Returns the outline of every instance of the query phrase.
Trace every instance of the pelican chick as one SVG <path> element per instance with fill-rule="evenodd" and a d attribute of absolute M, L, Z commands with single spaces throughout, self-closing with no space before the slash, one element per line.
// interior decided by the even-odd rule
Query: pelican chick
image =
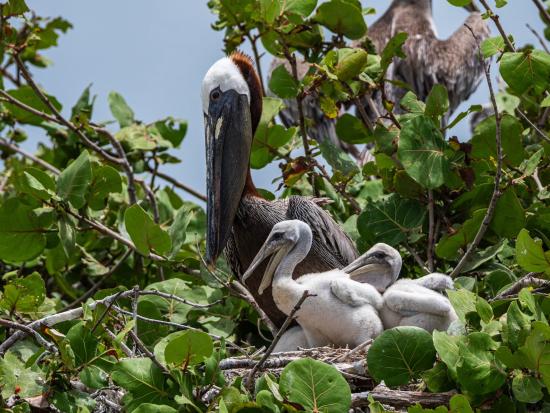
<path fill-rule="evenodd" d="M 337 269 L 321 273 L 306 274 L 294 280 L 292 275 L 295 268 L 307 255 L 312 245 L 312 231 L 306 223 L 298 220 L 281 221 L 274 225 L 268 237 L 243 277 L 244 282 L 266 258 L 271 257 L 260 284 L 258 293 L 262 294 L 271 285 L 274 301 L 279 309 L 288 316 L 306 291 L 313 295 L 305 300 L 296 314 L 296 320 L 303 330 L 309 346 L 314 347 L 329 345 L 355 347 L 369 339 L 378 336 L 384 329 L 377 310 L 382 308 L 383 302 L 380 293 L 372 286 L 351 280 L 346 272 Z"/>
<path fill-rule="evenodd" d="M 433 273 L 417 279 L 401 279 L 397 281 L 386 290 L 383 296 L 384 306 L 380 311 L 380 315 L 386 329 L 398 326 L 416 326 L 422 328 L 431 333 L 433 330 L 446 331 L 451 323 L 458 319 L 457 315 L 449 300 L 442 293 L 447 289 L 454 289 L 453 281 L 449 276 L 438 273 Z"/>

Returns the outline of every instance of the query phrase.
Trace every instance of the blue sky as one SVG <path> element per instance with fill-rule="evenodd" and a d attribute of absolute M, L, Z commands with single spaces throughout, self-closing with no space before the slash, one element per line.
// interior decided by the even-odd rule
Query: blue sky
<path fill-rule="evenodd" d="M 188 120 L 189 125 L 188 134 L 178 154 L 184 162 L 165 170 L 204 193 L 205 176 L 203 121 L 200 97 L 201 80 L 210 65 L 222 56 L 222 33 L 212 30 L 210 26 L 215 19 L 210 13 L 204 0 L 163 0 L 154 2 L 142 0 L 27 0 L 28 5 L 40 15 L 51 16 L 63 16 L 73 23 L 74 28 L 61 38 L 58 47 L 47 51 L 46 56 L 53 61 L 52 67 L 34 72 L 41 85 L 63 103 L 66 114 L 87 85 L 93 83 L 92 91 L 97 95 L 95 120 L 111 119 L 106 97 L 112 89 L 122 94 L 141 120 L 152 121 L 169 115 Z M 499 11 L 502 23 L 507 31 L 514 34 L 519 44 L 527 42 L 534 44 L 536 40 L 524 25 L 528 23 L 538 29 L 542 27 L 532 2 L 525 0 L 509 0 L 508 6 Z M 435 21 L 441 39 L 449 36 L 466 18 L 467 12 L 451 6 L 444 0 L 434 0 Z M 279 174 L 276 164 L 253 174 L 258 186 L 273 190 L 277 186 L 270 182 Z M 483 85 L 465 105 L 488 102 L 487 86 Z M 390 1 L 369 0 L 363 2 L 364 6 L 375 7 L 380 15 Z M 31 129 L 29 146 L 43 139 L 42 131 Z M 467 121 L 452 131 L 460 137 L 468 137 Z M 270 62 L 266 56 L 262 65 L 267 68 Z M 368 23 L 377 17 L 368 16 Z"/>

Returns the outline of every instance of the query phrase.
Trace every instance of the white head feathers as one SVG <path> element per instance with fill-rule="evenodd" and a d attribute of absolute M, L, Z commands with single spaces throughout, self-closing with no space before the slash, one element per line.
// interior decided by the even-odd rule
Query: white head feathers
<path fill-rule="evenodd" d="M 246 94 L 250 103 L 250 91 L 248 85 L 239 68 L 229 57 L 224 57 L 212 65 L 203 79 L 201 93 L 202 97 L 203 113 L 208 113 L 209 102 L 210 98 L 210 92 L 218 87 L 219 87 L 222 92 L 233 89 L 240 94 Z"/>

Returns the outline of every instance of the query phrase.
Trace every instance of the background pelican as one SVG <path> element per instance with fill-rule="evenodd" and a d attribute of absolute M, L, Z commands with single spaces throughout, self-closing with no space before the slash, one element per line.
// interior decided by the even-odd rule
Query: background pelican
<path fill-rule="evenodd" d="M 292 275 L 297 264 L 305 258 L 309 251 L 312 241 L 312 231 L 306 223 L 298 220 L 287 220 L 275 225 L 249 268 L 243 277 L 243 283 L 252 275 L 259 264 L 271 256 L 269 263 L 259 286 L 259 293 L 263 294 L 268 287 L 272 286 L 273 297 L 279 309 L 286 314 L 290 314 L 305 291 L 315 295 L 305 300 L 296 314 L 296 320 L 303 329 L 308 345 L 312 347 L 330 345 L 354 347 L 380 334 L 383 328 L 377 310 L 382 308 L 382 296 L 372 285 L 359 283 L 350 279 L 344 271 L 336 269 L 322 273 L 304 275 L 294 280 Z"/>
<path fill-rule="evenodd" d="M 209 264 L 213 264 L 224 249 L 227 260 L 234 274 L 240 277 L 249 266 L 274 225 L 286 219 L 301 219 L 312 228 L 313 240 L 310 252 L 295 268 L 295 276 L 343 267 L 356 258 L 357 253 L 351 240 L 328 214 L 313 201 L 304 197 L 291 197 L 285 200 L 268 201 L 261 197 L 254 185 L 250 174 L 249 161 L 252 140 L 260 119 L 262 108 L 262 99 L 260 82 L 249 58 L 241 53 L 234 53 L 230 57 L 222 58 L 211 67 L 203 79 L 202 90 L 202 101 L 205 123 L 207 170 L 207 240 L 206 259 Z M 266 265 L 259 265 L 249 279 L 252 294 L 273 322 L 280 325 L 286 316 L 278 310 L 269 291 L 263 295 L 258 294 L 259 284 Z"/>

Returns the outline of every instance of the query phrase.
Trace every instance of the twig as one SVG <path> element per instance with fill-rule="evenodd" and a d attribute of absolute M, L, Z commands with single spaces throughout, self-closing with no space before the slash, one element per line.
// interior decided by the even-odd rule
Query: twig
<path fill-rule="evenodd" d="M 333 185 L 332 183 L 329 175 L 325 167 L 314 159 L 313 160 L 314 166 L 318 169 L 325 180 L 335 188 L 335 190 L 347 200 L 354 211 L 355 214 L 359 214 L 361 212 L 361 208 L 357 201 L 349 194 L 348 194 L 346 190 L 339 185 Z"/>
<path fill-rule="evenodd" d="M 394 390 L 390 389 L 385 386 L 379 385 L 371 391 L 356 393 L 352 394 L 352 407 L 368 407 L 370 403 L 369 396 L 371 396 L 374 400 L 386 405 L 389 405 L 395 408 L 403 408 L 419 404 L 426 408 L 433 408 L 444 405 L 448 405 L 452 396 L 457 392 L 436 393 L 420 392 L 416 391 Z"/>
<path fill-rule="evenodd" d="M 500 22 L 500 19 L 498 15 L 494 13 L 490 6 L 488 4 L 486 0 L 479 0 L 486 10 L 489 16 L 494 23 L 503 39 L 507 47 L 510 51 L 515 52 L 516 50 L 514 46 L 511 42 L 503 28 Z M 477 42 L 477 37 L 476 40 Z"/>
<path fill-rule="evenodd" d="M 132 340 L 137 348 L 143 353 L 166 375 L 171 377 L 170 371 L 163 365 L 159 361 L 155 356 L 144 344 L 141 340 L 135 333 L 134 331 L 129 331 L 129 335 Z"/>
<path fill-rule="evenodd" d="M 265 90 L 263 78 L 262 73 L 260 58 L 260 54 L 259 54 L 256 42 L 257 42 L 258 37 L 253 38 L 250 34 L 249 31 L 246 35 L 246 36 L 250 43 L 254 57 L 256 68 L 260 82 L 262 96 L 265 96 Z"/>
<path fill-rule="evenodd" d="M 429 223 L 428 234 L 427 257 L 427 264 L 429 272 L 432 273 L 434 270 L 434 242 L 435 230 L 434 207 L 434 203 L 433 190 L 428 188 L 428 213 Z"/>
<path fill-rule="evenodd" d="M 532 122 L 521 110 L 517 109 L 516 112 L 517 113 L 546 141 L 550 142 L 550 138 Z"/>
<path fill-rule="evenodd" d="M 527 274 L 523 277 L 518 280 L 514 283 L 508 288 L 500 293 L 490 300 L 491 302 L 504 299 L 510 298 L 516 295 L 524 288 L 533 286 L 537 287 L 541 287 L 550 285 L 550 281 L 534 277 L 540 273 L 537 273 L 532 272 Z"/>
<path fill-rule="evenodd" d="M 351 355 L 352 355 L 364 349 L 371 344 L 375 340 L 371 339 L 369 339 L 364 342 L 346 353 L 333 359 L 332 362 L 336 362 L 343 361 Z"/>
<path fill-rule="evenodd" d="M 132 302 L 132 318 L 134 323 L 133 325 L 132 332 L 135 337 L 138 338 L 138 325 L 137 321 L 138 311 L 139 287 L 138 284 L 133 287 L 134 294 Z M 137 351 L 137 340 L 134 340 L 134 348 L 133 350 L 135 354 Z"/>
<path fill-rule="evenodd" d="M 135 184 L 134 172 L 121 143 L 107 130 L 96 126 L 91 126 L 95 131 L 105 136 L 109 140 L 111 144 L 115 149 L 120 159 L 122 160 L 121 165 L 126 175 L 127 179 L 127 189 L 129 197 L 130 204 L 132 205 L 137 202 Z"/>
<path fill-rule="evenodd" d="M 158 224 L 160 218 L 158 206 L 155 195 L 153 191 L 149 185 L 143 180 L 135 178 L 135 182 L 136 182 L 141 185 L 146 194 L 150 204 L 151 204 L 151 208 L 153 213 L 154 222 Z"/>
<path fill-rule="evenodd" d="M 198 199 L 202 201 L 206 202 L 207 200 L 206 196 L 186 185 L 182 183 L 176 179 L 160 171 L 156 171 L 157 176 L 162 179 L 170 183 L 176 187 L 192 195 Z M 147 164 L 147 168 L 149 172 L 155 171 L 155 170 L 148 165 Z"/>
<path fill-rule="evenodd" d="M 453 278 L 457 276 L 465 265 L 470 257 L 474 252 L 485 234 L 493 217 L 497 202 L 501 194 L 500 189 L 500 184 L 502 172 L 502 165 L 503 159 L 501 137 L 501 115 L 498 108 L 490 74 L 490 67 L 483 58 L 478 38 L 470 27 L 467 24 L 466 26 L 476 41 L 480 60 L 483 66 L 490 94 L 492 106 L 495 114 L 496 129 L 495 140 L 496 138 L 497 161 L 496 172 L 493 192 L 485 216 L 477 233 L 473 240 L 468 247 L 466 252 L 453 270 L 450 275 Z M 485 7 L 486 4 L 485 0 L 480 0 Z"/>
<path fill-rule="evenodd" d="M 550 15 L 546 8 L 540 0 L 532 0 L 535 5 L 539 11 L 545 21 L 546 25 L 550 25 Z"/>
<path fill-rule="evenodd" d="M 540 34 L 530 25 L 527 23 L 526 25 L 527 27 L 533 34 L 538 40 L 540 43 L 542 48 L 548 53 L 550 53 L 550 49 L 547 46 L 544 40 Z"/>
<path fill-rule="evenodd" d="M 413 257 L 415 261 L 420 267 L 425 274 L 429 274 L 430 272 L 428 268 L 426 267 L 424 262 L 420 257 L 418 253 L 407 243 L 405 243 L 404 246 L 408 253 Z"/>
<path fill-rule="evenodd" d="M 26 158 L 39 165 L 56 175 L 57 175 L 61 172 L 57 168 L 45 161 L 28 152 L 16 145 L 11 143 L 0 137 L 0 146 L 4 147 L 20 154 Z M 4 92 L 0 90 L 0 93 Z"/>
<path fill-rule="evenodd" d="M 39 345 L 43 346 L 46 350 L 52 353 L 57 353 L 57 348 L 51 343 L 44 339 L 38 331 L 36 331 L 28 326 L 8 320 L 0 318 L 0 325 L 20 331 L 33 336 Z"/>
<path fill-rule="evenodd" d="M 261 308 L 256 301 L 253 296 L 248 290 L 241 282 L 235 280 L 231 282 L 231 286 L 238 292 L 238 294 L 254 308 L 263 322 L 270 331 L 273 337 L 276 337 L 277 332 L 277 328 L 267 315 Z"/>
<path fill-rule="evenodd" d="M 142 321 L 153 324 L 162 325 L 175 328 L 179 330 L 188 330 L 204 332 L 205 331 L 183 324 L 179 324 L 179 323 L 161 320 L 145 317 L 138 314 L 136 318 Z M 246 351 L 242 348 L 234 343 L 226 340 L 225 342 L 231 347 L 237 350 L 243 354 L 246 354 Z M 113 304 L 113 309 L 118 312 L 125 315 L 133 316 L 132 312 L 125 310 Z M 220 336 L 209 333 L 207 333 L 210 337 L 216 340 L 220 340 L 223 338 Z"/>
<path fill-rule="evenodd" d="M 134 355 L 124 342 L 120 341 L 118 344 L 120 345 L 120 347 L 126 356 L 131 357 L 135 356 Z M 106 332 L 113 341 L 116 341 L 116 336 L 113 332 L 106 328 L 105 329 Z"/>
<path fill-rule="evenodd" d="M 358 97 L 354 97 L 353 101 L 363 121 L 364 125 L 368 128 L 371 133 L 374 131 L 374 127 L 367 114 L 362 103 L 360 101 Z"/>
<path fill-rule="evenodd" d="M 287 317 L 285 321 L 277 333 L 275 337 L 263 356 L 250 372 L 247 377 L 246 383 L 249 390 L 252 388 L 253 383 L 253 379 L 257 371 L 261 368 L 264 363 L 269 357 L 282 336 L 290 324 L 293 320 L 297 312 L 301 307 L 304 301 L 309 297 L 314 296 L 306 290 L 303 294 Z"/>

